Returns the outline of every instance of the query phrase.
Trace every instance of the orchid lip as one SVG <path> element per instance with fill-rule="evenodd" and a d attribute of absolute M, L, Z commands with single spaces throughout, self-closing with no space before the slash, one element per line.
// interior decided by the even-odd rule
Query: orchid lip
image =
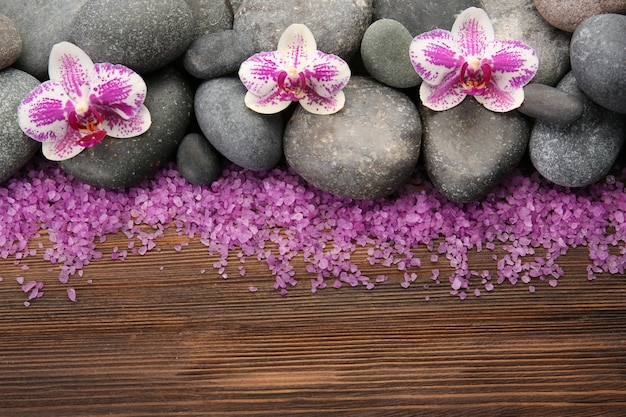
<path fill-rule="evenodd" d="M 293 101 L 298 101 L 305 97 L 306 85 L 307 80 L 305 74 L 302 72 L 297 72 L 297 78 L 293 76 L 296 71 L 292 69 L 288 72 L 283 70 L 278 74 L 277 81 L 278 87 L 281 93 Z"/>
<path fill-rule="evenodd" d="M 473 95 L 479 95 L 483 94 L 491 79 L 492 71 L 491 66 L 487 63 L 481 63 L 477 60 L 472 60 L 472 62 L 466 62 L 462 65 L 459 77 L 463 90 L 466 94 Z"/>

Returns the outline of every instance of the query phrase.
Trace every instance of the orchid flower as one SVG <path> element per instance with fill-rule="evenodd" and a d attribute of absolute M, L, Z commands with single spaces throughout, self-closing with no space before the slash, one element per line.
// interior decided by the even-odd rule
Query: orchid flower
<path fill-rule="evenodd" d="M 420 98 L 426 107 L 439 111 L 449 109 L 459 104 L 467 95 L 471 95 L 489 110 L 496 112 L 507 112 L 520 106 L 524 99 L 523 87 L 534 77 L 538 66 L 538 59 L 533 49 L 519 41 L 495 39 L 491 22 L 484 10 L 472 7 L 462 12 L 455 21 L 451 31 L 436 29 L 417 36 L 413 39 L 410 49 L 410 55 L 413 66 L 424 82 L 420 85 Z"/>
<path fill-rule="evenodd" d="M 291 102 L 298 101 L 307 111 L 317 114 L 332 114 L 342 109 L 345 102 L 345 96 L 342 89 L 348 82 L 351 74 L 348 64 L 338 56 L 318 51 L 315 39 L 312 33 L 304 24 L 291 24 L 280 37 L 277 51 L 257 53 L 241 64 L 239 76 L 248 91 L 244 100 L 247 107 L 262 114 L 274 114 L 287 108 Z"/>
<path fill-rule="evenodd" d="M 74 157 L 86 148 L 94 146 L 99 143 L 107 136 L 119 138 L 126 138 L 139 135 L 147 131 L 151 124 L 151 115 L 143 103 L 146 95 L 147 87 L 141 76 L 124 66 L 105 63 L 93 63 L 87 54 L 78 47 L 68 42 L 61 42 L 53 46 L 49 60 L 49 79 L 36 88 L 26 96 L 18 108 L 19 125 L 26 135 L 42 143 L 42 153 L 48 159 L 58 161 Z"/>

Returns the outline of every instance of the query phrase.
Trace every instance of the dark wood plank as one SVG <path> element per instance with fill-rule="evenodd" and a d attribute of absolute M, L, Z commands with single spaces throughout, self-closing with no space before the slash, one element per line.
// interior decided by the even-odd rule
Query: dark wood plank
<path fill-rule="evenodd" d="M 79 295 L 77 303 L 68 302 L 64 286 L 56 283 L 49 264 L 35 258 L 27 260 L 31 270 L 23 271 L 7 259 L 0 262 L 0 371 L 0 416 L 235 416 L 338 415 L 379 416 L 427 415 L 484 416 L 526 416 L 531 415 L 622 416 L 626 405 L 626 290 L 622 276 L 601 275 L 594 281 L 586 280 L 586 249 L 571 250 L 560 262 L 566 272 L 556 288 L 540 282 L 532 295 L 524 284 L 496 286 L 495 291 L 462 301 L 451 295 L 447 284 L 424 289 L 432 267 L 428 261 L 418 270 L 418 283 L 407 289 L 400 288 L 401 275 L 383 267 L 362 265 L 366 274 L 389 273 L 390 279 L 370 292 L 364 288 L 326 289 L 312 295 L 302 260 L 295 260 L 300 284 L 283 297 L 272 289 L 273 279 L 263 264 L 250 260 L 246 264 L 247 276 L 239 277 L 235 262 L 227 268 L 231 278 L 223 281 L 210 266 L 215 261 L 197 241 L 177 253 L 172 247 L 182 239 L 171 232 L 158 242 L 163 251 L 128 257 L 124 262 L 106 259 L 113 246 L 128 244 L 124 235 L 113 235 L 101 246 L 106 256 L 84 268 L 84 276 L 70 278 Z M 46 295 L 24 308 L 25 296 L 13 279 L 17 274 L 29 279 L 46 277 Z M 471 260 L 474 269 L 495 269 L 490 253 L 474 254 Z M 256 285 L 260 291 L 251 294 L 249 285 Z M 449 271 L 441 260 L 442 275 Z"/>

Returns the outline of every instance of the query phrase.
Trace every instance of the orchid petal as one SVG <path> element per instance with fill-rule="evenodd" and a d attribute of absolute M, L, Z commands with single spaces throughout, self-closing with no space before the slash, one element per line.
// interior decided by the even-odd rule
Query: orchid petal
<path fill-rule="evenodd" d="M 76 102 L 86 101 L 89 90 L 89 83 L 90 73 L 93 67 L 93 63 L 87 54 L 78 47 L 68 42 L 61 42 L 54 45 L 51 51 L 49 59 L 49 74 L 50 80 L 59 82 L 69 97 Z"/>
<path fill-rule="evenodd" d="M 457 52 L 460 47 L 455 37 L 448 31 L 436 29 L 415 37 L 411 43 L 409 51 L 412 64 L 419 76 L 427 83 L 437 85 L 452 72 L 458 70 L 462 64 L 464 58 Z"/>
<path fill-rule="evenodd" d="M 256 112 L 263 114 L 275 114 L 287 108 L 291 104 L 291 100 L 283 100 L 280 92 L 277 89 L 264 96 L 258 96 L 249 91 L 246 94 L 244 100 L 246 106 Z"/>
<path fill-rule="evenodd" d="M 332 114 L 337 112 L 343 108 L 345 104 L 345 93 L 340 90 L 331 95 L 326 97 L 318 94 L 314 91 L 309 91 L 304 99 L 299 102 L 305 110 L 315 114 L 326 115 Z"/>
<path fill-rule="evenodd" d="M 265 52 L 257 53 L 241 64 L 238 75 L 242 82 L 248 90 L 256 96 L 263 97 L 269 94 L 277 88 L 277 80 L 278 74 L 283 66 L 282 58 L 278 52 L 274 51 L 270 52 Z"/>
<path fill-rule="evenodd" d="M 470 7 L 462 12 L 456 19 L 451 30 L 452 34 L 459 39 L 461 49 L 459 52 L 467 58 L 472 57 L 479 57 L 483 55 L 485 45 L 494 38 L 494 33 L 492 24 L 486 12 L 482 9 L 474 7 Z"/>
<path fill-rule="evenodd" d="M 54 141 L 46 141 L 42 143 L 42 154 L 48 159 L 54 161 L 60 161 L 72 158 L 77 155 L 85 149 L 84 147 L 79 145 L 78 142 L 81 138 L 80 131 L 69 129 L 65 137 L 60 140 Z"/>
<path fill-rule="evenodd" d="M 299 71 L 303 71 L 308 64 L 309 57 L 317 51 L 317 45 L 314 36 L 307 26 L 300 24 L 292 24 L 285 30 L 280 39 L 278 45 L 278 52 L 282 57 L 288 68 L 284 69 L 294 68 Z"/>
<path fill-rule="evenodd" d="M 490 61 L 492 68 L 492 80 L 496 82 L 499 89 L 506 91 L 511 91 L 520 89 L 528 83 L 535 76 L 538 66 L 538 59 L 534 50 L 521 42 L 512 40 L 496 40 L 490 42 L 485 51 L 485 58 Z"/>
<path fill-rule="evenodd" d="M 328 98 L 332 97 L 346 85 L 350 79 L 351 73 L 349 66 L 345 61 L 336 55 L 328 54 L 318 51 L 313 55 L 306 72 L 306 76 L 310 81 L 310 86 L 314 89 L 316 94 Z"/>
<path fill-rule="evenodd" d="M 127 119 L 120 117 L 112 111 L 107 111 L 103 112 L 103 120 L 102 125 L 103 129 L 107 131 L 108 136 L 116 138 L 128 138 L 140 135 L 146 132 L 151 127 L 151 116 L 149 111 L 146 106 L 141 105 L 135 115 L 131 118 Z"/>
<path fill-rule="evenodd" d="M 38 141 L 56 141 L 66 136 L 68 128 L 67 115 L 66 109 L 72 105 L 63 88 L 58 82 L 52 81 L 47 81 L 40 85 L 27 95 L 18 108 L 18 118 L 19 126 L 26 135 Z"/>
<path fill-rule="evenodd" d="M 524 92 L 521 88 L 516 90 L 506 91 L 501 89 L 492 81 L 489 86 L 482 95 L 475 95 L 474 98 L 486 108 L 491 111 L 496 112 L 507 112 L 520 107 L 524 100 Z"/>
<path fill-rule="evenodd" d="M 145 83 L 141 76 L 123 65 L 115 65 L 106 63 L 94 64 L 90 80 L 91 90 L 89 96 L 89 101 L 98 108 L 106 108 L 114 112 L 121 118 L 128 119 L 133 118 L 142 105 L 146 96 L 147 88 Z"/>
<path fill-rule="evenodd" d="M 427 107 L 433 110 L 440 111 L 446 110 L 456 106 L 463 101 L 467 94 L 463 92 L 463 90 L 459 80 L 458 72 L 451 73 L 440 83 L 436 85 L 431 85 L 427 83 L 422 83 L 419 90 L 422 103 Z"/>

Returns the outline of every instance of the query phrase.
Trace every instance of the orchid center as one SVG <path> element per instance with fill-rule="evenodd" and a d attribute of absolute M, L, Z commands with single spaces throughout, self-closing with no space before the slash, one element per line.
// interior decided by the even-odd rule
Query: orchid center
<path fill-rule="evenodd" d="M 469 95 L 481 95 L 483 94 L 491 79 L 492 71 L 490 64 L 484 63 L 480 60 L 475 58 L 471 58 L 464 63 L 461 69 L 460 76 L 460 81 L 465 93 Z"/>
<path fill-rule="evenodd" d="M 284 99 L 288 99 L 294 101 L 298 101 L 305 97 L 306 85 L 306 75 L 294 68 L 291 68 L 287 71 L 281 71 L 278 76 L 277 81 L 279 90 L 284 97 Z"/>
<path fill-rule="evenodd" d="M 98 111 L 91 106 L 86 106 L 79 103 L 69 115 L 69 125 L 74 129 L 79 131 L 82 136 L 77 142 L 78 145 L 85 147 L 90 147 L 94 146 L 103 140 L 107 133 L 105 130 L 101 129 L 101 125 L 103 118 Z"/>

